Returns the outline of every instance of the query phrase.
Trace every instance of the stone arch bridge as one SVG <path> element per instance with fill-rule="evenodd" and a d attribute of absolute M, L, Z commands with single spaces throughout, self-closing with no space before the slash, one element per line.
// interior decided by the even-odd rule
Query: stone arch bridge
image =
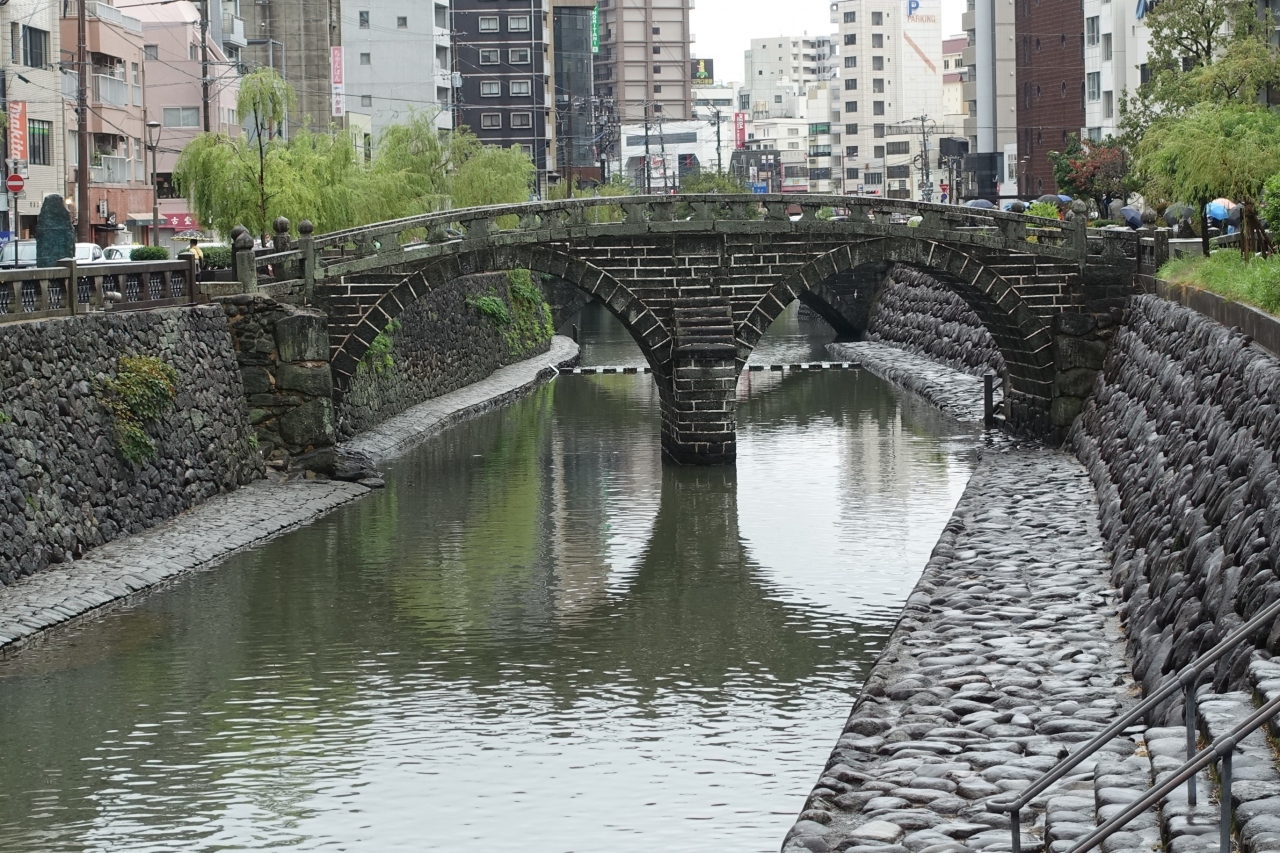
<path fill-rule="evenodd" d="M 375 336 L 424 293 L 462 275 L 522 267 L 551 276 L 606 305 L 627 328 L 648 360 L 661 397 L 663 453 L 677 463 L 712 464 L 734 460 L 737 378 L 756 343 L 792 300 L 799 299 L 820 314 L 846 339 L 860 338 L 877 292 L 896 263 L 927 272 L 966 301 L 987 326 L 1006 359 L 1004 418 L 1009 429 L 1059 440 L 1077 412 L 1105 353 L 1107 329 L 1132 290 L 1133 252 L 1091 253 L 1085 225 L 975 208 L 841 196 L 679 195 L 586 199 L 455 210 L 322 235 L 304 234 L 292 244 L 283 238 L 269 255 L 237 251 L 237 276 L 246 287 L 314 303 L 329 313 L 334 386 L 341 395 Z"/>

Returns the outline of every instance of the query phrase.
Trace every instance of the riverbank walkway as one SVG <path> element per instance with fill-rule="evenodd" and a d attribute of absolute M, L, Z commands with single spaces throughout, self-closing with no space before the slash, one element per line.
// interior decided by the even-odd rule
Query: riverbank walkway
<path fill-rule="evenodd" d="M 14 653 L 46 629 L 109 606 L 189 572 L 213 566 L 230 555 L 316 519 L 330 511 L 369 492 L 366 486 L 348 482 L 319 480 L 264 480 L 215 498 L 145 532 L 108 543 L 72 563 L 55 566 L 0 589 L 0 658 Z M 403 452 L 447 427 L 501 405 L 557 375 L 559 366 L 577 358 L 578 348 L 571 339 L 556 336 L 549 352 L 498 370 L 485 379 L 414 407 L 356 438 L 346 446 L 368 453 L 377 463 Z"/>

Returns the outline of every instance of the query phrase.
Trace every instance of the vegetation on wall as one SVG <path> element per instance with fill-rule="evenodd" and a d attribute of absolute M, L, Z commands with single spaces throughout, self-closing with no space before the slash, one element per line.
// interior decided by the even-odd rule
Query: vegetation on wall
<path fill-rule="evenodd" d="M 530 270 L 517 268 L 507 272 L 510 297 L 509 304 L 492 289 L 485 294 L 468 297 L 467 304 L 503 328 L 503 336 L 511 356 L 517 360 L 525 358 L 541 350 L 554 334 L 551 310 L 541 290 L 534 282 Z"/>
<path fill-rule="evenodd" d="M 394 335 L 401 330 L 402 326 L 398 319 L 392 319 L 373 340 L 356 370 L 374 369 L 375 373 L 380 374 L 394 366 L 393 350 L 394 346 Z"/>
<path fill-rule="evenodd" d="M 178 373 L 172 366 L 155 356 L 123 356 L 118 360 L 116 377 L 102 379 L 97 384 L 97 395 L 100 402 L 113 418 L 115 442 L 122 455 L 132 463 L 139 463 L 155 457 L 155 443 L 145 430 L 145 426 L 156 421 L 172 407 L 176 394 Z"/>

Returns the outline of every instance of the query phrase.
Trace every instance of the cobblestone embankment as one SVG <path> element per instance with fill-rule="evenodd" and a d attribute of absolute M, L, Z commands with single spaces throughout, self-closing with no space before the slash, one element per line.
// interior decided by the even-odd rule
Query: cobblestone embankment
<path fill-rule="evenodd" d="M 0 588 L 0 657 L 16 651 L 41 632 L 190 571 L 212 566 L 229 555 L 315 519 L 329 511 L 368 492 L 367 487 L 347 482 L 294 480 L 257 483 L 229 494 L 215 497 L 169 521 L 142 533 L 91 551 L 84 557 Z M 359 447 L 383 459 L 408 449 L 416 440 L 514 399 L 555 373 L 547 363 L 554 356 L 565 362 L 577 357 L 577 345 L 565 338 L 555 338 L 552 352 L 503 369 L 482 381 L 431 401 L 384 424 Z"/>
<path fill-rule="evenodd" d="M 936 853 L 1010 849 L 1009 818 L 985 810 L 984 801 L 1027 786 L 1072 746 L 1100 731 L 1137 692 L 1128 670 L 1107 557 L 1098 528 L 1094 491 L 1084 468 L 1067 454 L 1035 446 L 1001 443 L 987 451 L 925 569 L 886 648 L 867 681 L 826 768 L 784 844 L 786 851 L 873 850 L 877 853 Z M 1125 798 L 1095 800 L 1094 779 L 1100 765 L 1092 760 L 1050 793 L 1065 793 L 1050 819 L 1077 827 L 1095 826 L 1099 807 Z M 1045 847 L 1045 813 L 1025 816 L 1024 850 L 1033 853 Z M 1106 761 L 1124 761 L 1136 746 L 1121 738 L 1102 753 Z M 1146 784 L 1146 775 L 1128 770 L 1135 784 Z M 1068 796 L 1086 787 L 1086 796 Z"/>
<path fill-rule="evenodd" d="M 945 412 L 964 422 L 981 422 L 983 418 L 983 381 L 981 377 L 964 373 L 926 357 L 888 344 L 868 342 L 830 344 L 827 348 L 833 359 L 858 363 L 877 376 L 920 395 Z M 995 398 L 998 408 L 1001 397 L 1001 386 L 997 380 Z"/>

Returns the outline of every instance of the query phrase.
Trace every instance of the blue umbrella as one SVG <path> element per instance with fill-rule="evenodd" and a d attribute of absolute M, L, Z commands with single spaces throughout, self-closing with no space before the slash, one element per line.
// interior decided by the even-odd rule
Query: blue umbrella
<path fill-rule="evenodd" d="M 1218 202 L 1214 202 L 1206 205 L 1206 214 L 1208 218 L 1220 221 L 1226 221 L 1229 216 L 1229 211 L 1226 206 Z"/>
<path fill-rule="evenodd" d="M 1120 213 L 1126 224 L 1131 228 L 1136 230 L 1142 228 L 1143 224 L 1141 213 L 1133 207 L 1122 207 Z"/>
<path fill-rule="evenodd" d="M 1064 204 L 1068 204 L 1073 201 L 1073 197 L 1063 194 L 1058 194 L 1057 199 Z"/>
<path fill-rule="evenodd" d="M 988 200 L 984 199 L 975 199 L 966 202 L 965 206 L 982 209 L 995 209 L 995 204 Z"/>

